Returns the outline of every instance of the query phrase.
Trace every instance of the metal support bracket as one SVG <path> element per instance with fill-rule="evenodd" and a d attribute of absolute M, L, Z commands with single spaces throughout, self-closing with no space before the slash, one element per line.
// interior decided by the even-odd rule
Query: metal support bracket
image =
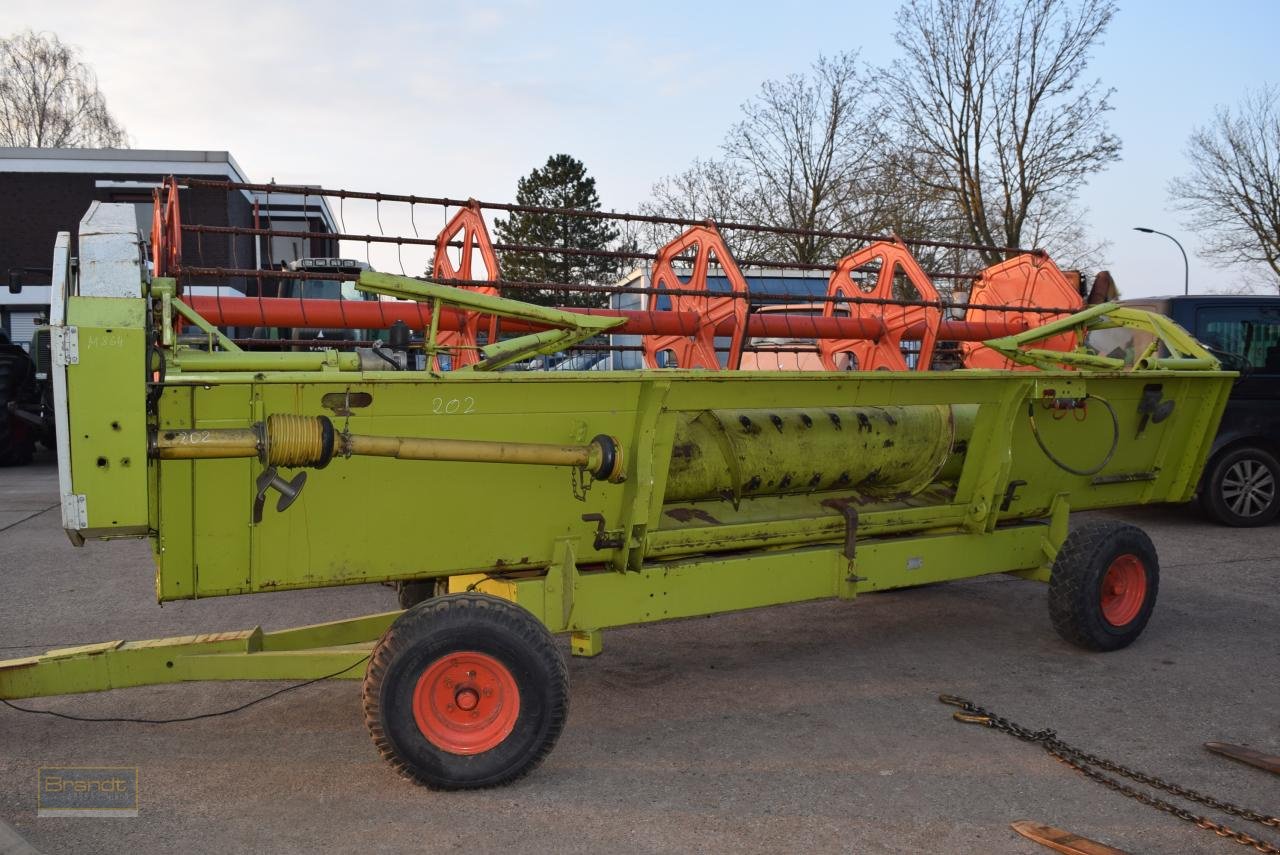
<path fill-rule="evenodd" d="M 1069 533 L 1069 513 L 1070 509 L 1069 494 L 1064 492 L 1056 495 L 1051 503 L 1048 523 L 1041 538 L 1040 549 L 1044 559 L 1040 566 L 1031 569 L 1018 571 L 1012 574 L 1027 579 L 1048 583 L 1051 578 L 1053 565 Z"/>
<path fill-rule="evenodd" d="M 843 553 L 844 557 L 852 562 L 856 557 L 856 547 L 859 518 L 858 509 L 849 505 L 844 505 L 843 510 L 846 525 L 845 530 Z"/>
<path fill-rule="evenodd" d="M 578 576 L 576 560 L 576 538 L 560 538 L 555 541 L 552 562 L 548 568 L 543 587 L 544 603 L 544 621 L 552 632 L 561 632 L 569 627 L 573 608 L 574 592 Z"/>
<path fill-rule="evenodd" d="M 602 651 L 602 630 L 578 630 L 571 634 L 571 655 L 582 657 L 593 657 L 599 655 Z"/>

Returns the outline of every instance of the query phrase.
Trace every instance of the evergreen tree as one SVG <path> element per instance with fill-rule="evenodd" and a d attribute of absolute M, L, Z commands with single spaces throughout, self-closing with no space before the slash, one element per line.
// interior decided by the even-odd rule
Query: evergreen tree
<path fill-rule="evenodd" d="M 514 212 L 509 218 L 495 220 L 497 243 L 543 246 L 574 250 L 608 250 L 619 234 L 607 220 L 554 214 Z M 600 206 L 594 178 L 589 176 L 582 162 L 566 154 L 550 156 L 545 165 L 519 180 L 515 202 L 520 205 L 593 211 L 600 211 Z M 507 252 L 500 253 L 503 279 L 574 284 L 610 284 L 618 276 L 621 266 L 616 259 L 562 252 Z M 513 291 L 509 296 L 529 302 L 551 305 L 582 306 L 604 306 L 608 295 L 557 291 Z"/>

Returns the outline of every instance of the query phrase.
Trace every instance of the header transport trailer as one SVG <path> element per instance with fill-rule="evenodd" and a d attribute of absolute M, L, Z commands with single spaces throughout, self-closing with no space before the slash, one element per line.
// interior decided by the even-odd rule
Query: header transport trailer
<path fill-rule="evenodd" d="M 401 774 L 435 788 L 501 785 L 527 773 L 551 750 L 566 720 L 568 673 L 553 635 L 568 634 L 574 655 L 597 656 L 608 628 L 1002 573 L 1048 583 L 1052 623 L 1069 642 L 1099 652 L 1125 647 L 1143 631 L 1156 601 L 1159 572 L 1156 550 L 1140 529 L 1108 520 L 1068 530 L 1068 510 L 1187 500 L 1193 493 L 1234 376 L 1169 319 L 1105 303 L 986 344 L 1018 369 L 761 372 L 703 369 L 572 372 L 500 371 L 503 366 L 566 349 L 638 320 L 626 314 L 567 312 L 422 280 L 364 270 L 355 281 L 361 292 L 402 301 L 354 305 L 420 320 L 425 370 L 406 370 L 367 350 L 244 350 L 186 302 L 162 230 L 153 236 L 153 270 L 144 259 L 131 208 L 95 204 L 80 226 L 78 263 L 72 263 L 66 233 L 55 248 L 52 329 L 62 521 L 73 542 L 149 537 L 155 557 L 157 598 L 172 600 L 376 582 L 431 584 L 434 594 L 408 609 L 313 626 L 83 646 L 0 663 L 0 697 L 12 699 L 192 680 L 361 678 L 364 715 L 377 749 Z M 1152 344 L 1124 358 L 1098 356 L 1084 346 L 1087 331 L 1116 325 L 1144 330 Z M 947 335 L 940 313 L 927 305 L 924 336 L 901 326 L 897 338 Z M 684 336 L 686 358 L 715 341 L 694 326 Z M 471 346 L 476 332 L 496 319 L 508 333 Z M 270 301 L 261 301 L 263 325 L 286 325 Z M 453 371 L 437 371 L 435 356 L 452 348 L 455 357 Z M 681 351 L 679 336 L 669 332 L 661 345 Z"/>

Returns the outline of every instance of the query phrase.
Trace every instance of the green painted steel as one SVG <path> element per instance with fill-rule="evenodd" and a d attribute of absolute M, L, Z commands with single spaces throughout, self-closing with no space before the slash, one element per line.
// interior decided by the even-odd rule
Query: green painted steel
<path fill-rule="evenodd" d="M 893 523 L 897 534 L 955 523 L 982 532 L 1003 521 L 1045 516 L 1054 497 L 1066 491 L 1076 509 L 1189 499 L 1228 384 L 1186 372 L 1087 377 L 1087 393 L 1106 399 L 1118 414 L 1118 439 L 1106 412 L 1095 404 L 1083 421 L 1037 409 L 1039 437 L 1063 461 L 1082 470 L 1096 463 L 1116 438 L 1118 450 L 1097 477 L 1075 476 L 1052 464 L 1034 441 L 1026 408 L 1056 376 L 1050 373 L 729 375 L 650 372 L 444 375 L 391 384 L 366 373 L 360 382 L 170 386 L 160 398 L 160 428 L 245 428 L 274 413 L 329 414 L 339 428 L 355 433 L 519 442 L 581 443 L 600 433 L 616 437 L 625 451 L 628 480 L 621 485 L 594 483 L 579 498 L 571 469 L 363 458 L 337 461 L 311 475 L 298 501 L 284 514 L 268 510 L 260 525 L 249 524 L 255 479 L 263 467 L 255 460 L 158 461 L 160 495 L 154 527 L 166 549 L 159 558 L 163 599 L 547 567 L 557 537 L 578 538 L 581 562 L 639 567 L 654 549 L 663 557 L 765 544 L 789 528 L 836 540 L 843 530 L 842 503 L 858 508 L 865 536 Z M 778 460 L 759 450 L 757 469 L 779 481 L 789 473 L 828 489 L 782 496 L 747 475 L 740 500 L 718 497 L 717 471 L 731 491 L 730 469 L 713 467 L 699 480 L 687 474 L 688 449 L 675 442 L 681 426 L 708 414 L 759 411 L 765 428 L 722 418 L 736 430 L 735 442 L 801 433 L 800 413 L 837 413 L 828 401 L 857 402 L 860 409 L 894 412 L 907 400 L 964 407 L 972 412 L 972 432 L 954 476 L 921 495 L 864 484 L 868 464 L 792 445 Z M 1175 415 L 1138 433 L 1144 388 L 1158 382 Z M 351 391 L 370 395 L 370 404 L 342 417 L 322 405 Z M 580 518 L 600 514 L 606 532 L 622 545 L 595 548 L 595 523 Z M 941 446 L 935 437 L 913 446 L 932 469 Z M 850 448 L 862 454 L 865 433 L 846 427 Z M 703 439 L 697 450 L 707 457 L 721 454 L 713 439 Z M 1142 477 L 1099 485 L 1095 478 L 1121 475 Z M 770 413 L 786 420 L 781 434 L 769 423 Z M 1003 510 L 1006 486 L 1022 480 Z M 1078 375 L 1062 375 L 1063 383 L 1083 384 Z M 382 501 L 412 495 L 415 501 Z"/>
<path fill-rule="evenodd" d="M 355 679 L 364 676 L 362 666 L 374 641 L 400 613 L 399 611 L 273 632 L 263 632 L 260 627 L 249 630 L 131 642 L 117 641 L 54 650 L 42 655 L 0 663 L 5 697 L 37 697 L 76 691 L 98 691 L 152 684 L 204 680 L 284 679 L 301 680 L 329 677 Z"/>
<path fill-rule="evenodd" d="M 447 576 L 452 590 L 480 589 L 521 603 L 553 630 L 572 632 L 577 654 L 598 654 L 604 628 L 1006 572 L 1043 580 L 1066 533 L 1067 510 L 1187 500 L 1193 494 L 1233 379 L 1183 331 L 1138 312 L 1107 307 L 995 344 L 1023 362 L 1046 362 L 1033 345 L 1044 336 L 1093 324 L 1145 324 L 1169 348 L 1140 355 L 1132 365 L 1080 350 L 1040 370 L 924 372 L 507 372 L 476 370 L 439 373 L 356 370 L 335 352 L 278 355 L 184 348 L 162 333 L 178 302 L 174 286 L 164 283 L 134 299 L 72 298 L 68 311 L 80 328 L 80 362 L 67 368 L 74 491 L 87 499 L 87 538 L 149 534 L 154 547 L 159 601 Z M 340 457 L 310 472 L 297 500 L 280 512 L 271 492 L 256 523 L 254 505 L 264 464 L 256 459 L 147 459 L 148 431 L 245 431 L 279 415 L 328 416 L 337 431 L 368 435 L 576 445 L 602 434 L 618 440 L 626 477 L 622 483 L 595 482 L 573 467 Z M 380 635 L 388 615 L 350 622 L 341 632 L 298 630 L 286 651 L 278 633 L 251 633 L 112 646 L 0 663 L 0 697 L 17 697 L 177 680 L 320 676 L 336 669 Z M 371 290 L 445 304 L 472 305 L 478 296 L 379 273 L 361 280 Z M 579 337 L 603 329 L 598 320 L 485 297 L 484 307 L 549 325 Z M 552 337 L 487 350 L 491 368 L 546 346 Z M 1174 404 L 1168 418 L 1150 418 L 1152 398 Z M 163 369 L 147 344 L 149 331 L 158 331 Z"/>
<path fill-rule="evenodd" d="M 149 530 L 148 498 L 150 490 L 147 432 L 145 355 L 148 317 L 142 299 L 70 297 L 67 304 L 67 322 L 76 328 L 76 361 L 66 367 L 69 391 L 76 401 L 70 412 L 69 429 L 76 492 L 85 496 L 86 527 L 81 531 L 84 537 L 144 536 Z"/>
<path fill-rule="evenodd" d="M 735 502 L 745 496 L 826 492 L 850 487 L 869 497 L 916 493 L 939 476 L 957 442 L 970 439 L 972 408 L 920 405 L 882 407 L 830 407 L 709 410 L 681 414 L 678 420 L 664 498 L 670 502 L 730 496 Z M 964 413 L 958 420 L 953 409 Z"/>

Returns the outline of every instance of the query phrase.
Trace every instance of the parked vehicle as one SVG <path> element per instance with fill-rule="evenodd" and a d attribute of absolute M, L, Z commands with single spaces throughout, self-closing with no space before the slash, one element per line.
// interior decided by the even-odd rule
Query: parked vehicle
<path fill-rule="evenodd" d="M 49 348 L 47 326 L 37 330 L 30 343 L 31 353 L 17 343 L 10 342 L 7 335 L 0 330 L 0 466 L 22 465 L 30 461 L 37 441 L 46 447 L 53 447 L 54 426 L 51 383 L 48 378 Z"/>
<path fill-rule="evenodd" d="M 376 300 L 374 296 L 364 294 L 356 290 L 352 281 L 308 278 L 304 275 L 297 278 L 282 279 L 277 297 L 281 298 L 355 301 Z M 324 339 L 329 342 L 358 341 L 371 337 L 368 330 L 303 328 L 255 327 L 250 334 L 254 339 L 308 342 L 317 339 Z M 332 273 L 355 274 L 372 268 L 364 262 L 340 258 L 304 258 L 286 263 L 286 269 L 301 274 L 319 274 Z M 298 345 L 300 349 L 309 345 Z"/>
<path fill-rule="evenodd" d="M 608 351 L 588 351 L 573 355 L 556 364 L 551 370 L 566 371 L 609 370 Z"/>
<path fill-rule="evenodd" d="M 1201 480 L 1197 498 L 1209 517 L 1230 526 L 1259 526 L 1270 522 L 1280 515 L 1280 296 L 1193 295 L 1128 300 L 1124 304 L 1165 314 L 1191 333 L 1229 368 L 1242 372 L 1234 387 Z M 1114 330 L 1092 336 L 1091 342 L 1102 354 L 1128 356 L 1141 352 L 1148 342 L 1140 335 Z"/>
<path fill-rule="evenodd" d="M 740 364 L 740 370 L 786 370 L 823 371 L 817 340 L 810 338 L 780 338 L 753 336 L 749 339 Z M 822 316 L 823 303 L 810 303 L 767 305 L 755 309 L 755 314 L 774 314 Z"/>
<path fill-rule="evenodd" d="M 51 384 L 49 380 L 49 332 L 45 325 L 48 314 L 49 269 L 45 268 L 22 268 L 8 270 L 8 287 L 0 292 L 0 466 L 22 465 L 30 461 L 36 442 L 52 448 L 54 432 Z"/>

